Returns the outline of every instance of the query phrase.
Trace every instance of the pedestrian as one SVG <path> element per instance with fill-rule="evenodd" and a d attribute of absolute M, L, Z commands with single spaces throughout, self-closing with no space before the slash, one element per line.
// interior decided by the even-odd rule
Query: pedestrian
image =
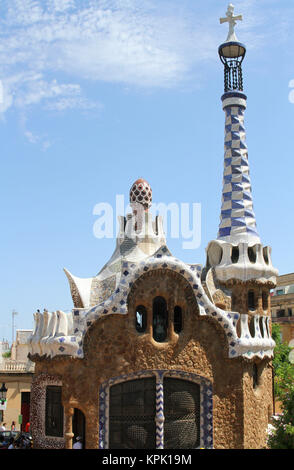
<path fill-rule="evenodd" d="M 14 445 L 14 439 L 12 436 L 9 440 L 9 444 L 8 449 L 14 449 L 15 448 Z"/>
<path fill-rule="evenodd" d="M 82 449 L 82 438 L 79 436 L 76 437 L 76 442 L 74 443 L 72 448 L 75 449 Z"/>
<path fill-rule="evenodd" d="M 6 429 L 6 423 L 3 422 L 1 426 L 0 427 L 0 432 L 3 431 L 7 430 Z"/>
<path fill-rule="evenodd" d="M 11 427 L 11 431 L 15 431 L 16 429 L 16 425 L 15 421 L 12 421 Z"/>

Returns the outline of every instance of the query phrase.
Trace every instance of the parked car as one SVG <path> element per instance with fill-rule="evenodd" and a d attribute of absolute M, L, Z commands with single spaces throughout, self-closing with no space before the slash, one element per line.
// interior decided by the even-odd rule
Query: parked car
<path fill-rule="evenodd" d="M 32 437 L 30 433 L 28 433 L 17 431 L 12 431 L 6 430 L 8 431 L 2 431 L 0 432 L 0 436 L 3 436 L 3 440 L 2 443 L 0 441 L 0 449 L 6 449 L 8 448 L 10 439 L 13 438 L 14 440 L 15 445 L 19 448 L 25 448 L 27 449 L 32 448 Z"/>

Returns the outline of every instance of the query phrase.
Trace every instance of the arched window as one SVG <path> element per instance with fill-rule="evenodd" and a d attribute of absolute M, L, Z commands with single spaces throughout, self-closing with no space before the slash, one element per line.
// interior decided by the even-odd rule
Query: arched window
<path fill-rule="evenodd" d="M 264 247 L 263 250 L 263 254 L 264 260 L 266 264 L 269 264 L 269 260 L 268 253 L 269 248 L 268 247 Z"/>
<path fill-rule="evenodd" d="M 136 330 L 140 333 L 141 333 L 145 332 L 147 323 L 147 313 L 146 308 L 142 305 L 140 305 L 136 307 L 135 318 L 135 324 Z"/>
<path fill-rule="evenodd" d="M 253 290 L 249 290 L 251 291 L 248 291 L 248 309 L 253 310 L 255 309 L 255 295 Z"/>
<path fill-rule="evenodd" d="M 239 248 L 238 246 L 234 246 L 232 247 L 231 258 L 233 264 L 234 262 L 234 264 L 238 262 L 239 258 Z"/>
<path fill-rule="evenodd" d="M 179 334 L 182 330 L 182 311 L 181 307 L 177 306 L 174 309 L 174 329 L 175 333 Z"/>
<path fill-rule="evenodd" d="M 256 246 L 251 246 L 253 247 L 248 247 L 248 256 L 251 263 L 255 263 L 256 261 L 257 256 L 256 251 Z"/>
<path fill-rule="evenodd" d="M 168 314 L 166 302 L 163 297 L 156 297 L 153 301 L 153 337 L 155 341 L 159 342 L 163 342 L 166 340 L 167 336 L 168 318 Z"/>
<path fill-rule="evenodd" d="M 268 292 L 266 291 L 262 291 L 262 300 L 263 310 L 267 310 L 268 308 Z"/>

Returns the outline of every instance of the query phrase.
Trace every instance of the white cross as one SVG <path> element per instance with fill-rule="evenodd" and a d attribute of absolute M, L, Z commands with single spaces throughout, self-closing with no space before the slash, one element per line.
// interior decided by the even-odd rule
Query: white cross
<path fill-rule="evenodd" d="M 242 15 L 234 16 L 234 5 L 230 4 L 229 3 L 225 18 L 220 18 L 220 23 L 222 24 L 226 22 L 230 23 L 229 24 L 229 31 L 227 39 L 228 43 L 230 41 L 237 41 L 237 38 L 235 32 L 235 24 L 236 26 L 238 20 L 240 21 L 244 20 Z"/>

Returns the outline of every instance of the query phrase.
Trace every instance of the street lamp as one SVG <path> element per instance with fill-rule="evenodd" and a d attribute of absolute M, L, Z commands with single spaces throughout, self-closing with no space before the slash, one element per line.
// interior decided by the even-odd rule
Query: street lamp
<path fill-rule="evenodd" d="M 0 389 L 0 400 L 2 406 L 5 403 L 6 399 L 7 389 L 5 385 L 5 383 L 3 383 L 1 388 Z"/>

